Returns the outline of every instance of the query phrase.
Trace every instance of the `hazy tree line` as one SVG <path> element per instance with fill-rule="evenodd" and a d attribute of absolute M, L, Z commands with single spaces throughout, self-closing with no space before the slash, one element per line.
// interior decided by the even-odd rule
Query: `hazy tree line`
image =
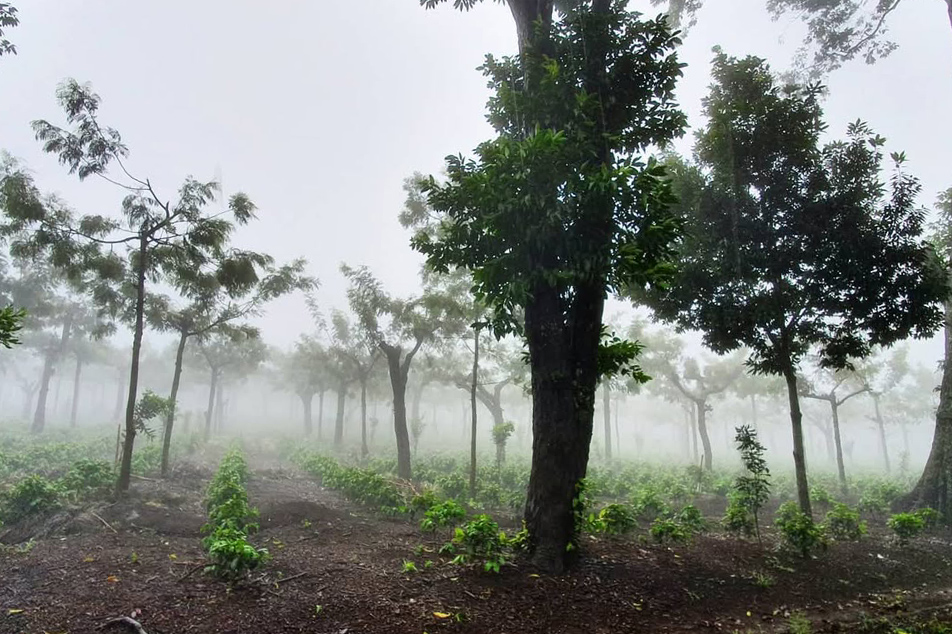
<path fill-rule="evenodd" d="M 519 55 L 487 59 L 482 68 L 492 93 L 487 110 L 496 136 L 477 147 L 472 158 L 450 156 L 443 177 L 410 177 L 401 222 L 414 233 L 410 245 L 427 258 L 418 295 L 394 297 L 366 266 L 342 264 L 340 270 L 348 284 L 346 309 L 323 306 L 302 259 L 284 265 L 231 244 L 234 227 L 255 221 L 255 206 L 245 194 L 232 194 L 223 209 L 212 208 L 219 186 L 188 177 L 174 194 L 132 169 L 119 132 L 98 121 L 99 98 L 90 87 L 69 79 L 56 91 L 65 122 L 34 121 L 36 138 L 72 175 L 105 179 L 118 191 L 116 216 L 78 215 L 63 201 L 39 191 L 29 170 L 8 156 L 0 166 L 1 233 L 8 247 L 2 282 L 4 344 L 30 347 L 40 362 L 31 430 L 43 432 L 52 376 L 72 355 L 78 387 L 87 352 L 121 325 L 132 331 L 132 349 L 115 366 L 124 372 L 123 448 L 117 489 L 127 490 L 135 438 L 141 431 L 140 361 L 147 331 L 173 332 L 177 339 L 169 396 L 162 408 L 165 474 L 183 367 L 199 358 L 209 374 L 203 434 L 214 431 L 224 377 L 251 373 L 270 356 L 248 320 L 274 298 L 295 291 L 307 292 L 315 327 L 289 351 L 269 357 L 277 383 L 301 401 L 304 432 L 343 447 L 348 394 L 358 394 L 360 459 L 369 455 L 368 396 L 386 386 L 400 478 L 412 479 L 413 452 L 424 432 L 422 391 L 437 383 L 468 395 L 471 486 L 475 484 L 480 405 L 488 411 L 499 463 L 516 428 L 506 416 L 504 394 L 519 389 L 531 396 L 531 467 L 525 516 L 532 558 L 546 569 L 561 570 L 575 557 L 574 500 L 596 436 L 606 459 L 619 451 L 620 433 L 612 437 L 612 394 L 649 391 L 684 410 L 685 448 L 704 470 L 716 461 L 709 418 L 728 393 L 743 403 L 754 427 L 762 415 L 757 402 L 785 398 L 800 509 L 811 515 L 805 421 L 817 430 L 845 487 L 848 446 L 840 407 L 867 398 L 884 469 L 894 468 L 885 428 L 898 410 L 900 426 L 929 412 L 931 371 L 910 367 L 896 343 L 944 330 L 949 351 L 949 238 L 952 195 L 940 197 L 935 226 L 928 226 L 919 183 L 871 125 L 858 120 L 826 142 L 821 86 L 781 79 L 763 59 L 715 53 L 712 84 L 690 158 L 669 150 L 688 124 L 673 96 L 682 68 L 669 18 L 644 19 L 621 1 L 509 0 L 517 32 Z M 884 28 L 898 3 L 827 2 L 768 1 L 772 12 L 798 11 L 810 29 L 798 70 L 816 77 L 858 56 L 871 63 L 893 50 Z M 952 372 L 942 371 L 934 441 L 920 484 L 905 501 L 952 514 Z M 603 312 L 609 295 L 641 305 L 667 326 L 608 323 Z M 697 331 L 714 356 L 691 356 L 673 329 Z M 690 26 L 701 2 L 670 2 L 670 14 Z M 325 395 L 337 396 L 333 432 L 325 428 Z M 0 27 L 17 26 L 15 8 L 0 4 Z M 825 403 L 829 412 L 809 411 L 806 402 Z M 600 433 L 593 422 L 599 406 L 604 418 Z M 468 10 L 478 2 L 462 0 L 454 6 Z M 16 52 L 2 39 L 0 53 Z"/>

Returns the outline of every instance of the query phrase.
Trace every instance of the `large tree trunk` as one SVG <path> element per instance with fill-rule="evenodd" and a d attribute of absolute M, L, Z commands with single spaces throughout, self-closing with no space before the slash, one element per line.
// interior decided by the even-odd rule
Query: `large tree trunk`
<path fill-rule="evenodd" d="M 407 424 L 406 397 L 407 373 L 401 363 L 402 349 L 394 346 L 388 346 L 383 349 L 387 359 L 393 397 L 393 411 L 398 463 L 398 477 L 407 480 L 412 479 L 410 438 Z"/>
<path fill-rule="evenodd" d="M 695 402 L 697 429 L 700 436 L 703 449 L 703 468 L 708 471 L 712 471 L 712 447 L 706 423 L 706 412 L 707 406 L 705 400 L 699 400 Z"/>
<path fill-rule="evenodd" d="M 77 355 L 76 360 L 74 375 L 72 401 L 71 401 L 70 424 L 69 422 L 71 428 L 75 428 L 77 420 L 79 398 L 80 394 L 80 386 L 83 364 L 81 358 Z"/>
<path fill-rule="evenodd" d="M 144 312 L 146 273 L 148 265 L 147 258 L 147 252 L 148 244 L 147 237 L 144 233 L 140 239 L 137 270 L 137 274 L 134 333 L 125 417 L 125 435 L 117 485 L 117 491 L 121 493 L 128 490 L 131 478 L 131 464 L 136 432 L 135 421 L 135 409 L 136 405 L 139 373 L 139 364 L 144 327 Z"/>
<path fill-rule="evenodd" d="M 334 439 L 334 445 L 335 449 L 339 449 L 343 441 L 344 423 L 344 419 L 346 400 L 348 382 L 342 380 L 338 386 L 337 395 L 337 409 L 335 422 Z"/>
<path fill-rule="evenodd" d="M 847 492 L 847 485 L 843 455 L 840 427 L 838 413 L 838 404 L 834 398 L 831 402 L 833 434 L 835 450 L 837 470 L 842 494 L 845 496 Z"/>
<path fill-rule="evenodd" d="M 524 52 L 534 36 L 537 21 L 541 21 L 543 28 L 547 29 L 552 22 L 553 6 L 553 0 L 509 0 L 509 4 L 516 26 L 520 52 Z"/>
<path fill-rule="evenodd" d="M 215 405 L 215 399 L 218 389 L 218 385 L 219 373 L 217 369 L 213 368 L 210 375 L 210 384 L 207 402 L 207 408 L 205 414 L 205 427 L 204 436 L 206 443 L 209 439 L 211 434 Z"/>
<path fill-rule="evenodd" d="M 177 396 L 179 391 L 185 350 L 188 336 L 188 332 L 181 332 L 179 342 L 176 351 L 176 355 L 171 390 L 169 400 L 170 405 L 168 413 L 166 417 L 163 439 L 161 466 L 161 476 L 166 478 L 169 468 L 169 464 L 170 448 L 177 404 Z"/>
<path fill-rule="evenodd" d="M 793 439 L 793 454 L 797 487 L 798 498 L 800 510 L 812 519 L 812 510 L 810 501 L 803 436 L 802 421 L 802 413 L 800 408 L 796 374 L 792 364 L 788 363 L 784 372 L 784 376 L 787 388 Z"/>
<path fill-rule="evenodd" d="M 872 396 L 874 404 L 875 420 L 878 430 L 881 456 L 883 460 L 886 473 L 889 474 L 891 470 L 888 447 L 885 429 L 885 424 L 880 407 L 880 395 L 873 392 Z"/>
<path fill-rule="evenodd" d="M 936 509 L 947 523 L 952 523 L 952 302 L 945 305 L 945 321 L 944 326 L 945 350 L 933 441 L 930 453 L 922 474 L 918 482 L 911 492 L 897 501 L 896 508 L 929 507 Z"/>
<path fill-rule="evenodd" d="M 476 494 L 477 432 L 477 403 L 479 348 L 479 330 L 475 328 L 474 335 L 474 352 L 472 370 L 472 380 L 470 394 L 471 418 L 469 487 L 471 499 L 475 499 Z"/>
<path fill-rule="evenodd" d="M 299 395 L 302 401 L 303 408 L 304 424 L 305 436 L 309 438 L 313 431 L 312 407 L 313 397 L 313 392 L 306 392 Z"/>
<path fill-rule="evenodd" d="M 35 434 L 42 433 L 45 427 L 47 402 L 50 384 L 57 362 L 64 351 L 69 338 L 71 326 L 71 319 L 68 315 L 62 324 L 60 341 L 57 348 L 48 350 L 44 358 L 44 363 L 37 403 L 31 430 Z"/>
<path fill-rule="evenodd" d="M 603 417 L 605 444 L 605 459 L 608 461 L 612 460 L 613 454 L 612 440 L 611 419 L 610 390 L 607 379 L 602 385 Z"/>
<path fill-rule="evenodd" d="M 546 571 L 561 572 L 575 559 L 577 547 L 574 503 L 579 483 L 586 474 L 593 428 L 595 394 L 598 380 L 596 361 L 601 329 L 604 287 L 596 282 L 589 285 L 577 287 L 568 327 L 565 323 L 563 303 L 557 289 L 537 286 L 527 304 L 525 322 L 532 378 L 533 420 L 533 450 L 525 516 L 531 554 L 534 562 Z"/>

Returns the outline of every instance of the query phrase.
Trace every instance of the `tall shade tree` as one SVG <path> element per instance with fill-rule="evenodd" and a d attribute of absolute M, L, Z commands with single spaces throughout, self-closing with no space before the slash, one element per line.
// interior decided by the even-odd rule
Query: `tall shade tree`
<path fill-rule="evenodd" d="M 257 329 L 246 325 L 221 325 L 197 338 L 198 348 L 195 360 L 209 371 L 209 388 L 205 418 L 204 436 L 206 441 L 210 438 L 216 414 L 216 406 L 220 407 L 221 395 L 228 372 L 235 378 L 241 378 L 251 373 L 266 359 L 267 349 Z M 218 416 L 222 416 L 223 412 L 219 411 Z"/>
<path fill-rule="evenodd" d="M 413 359 L 423 346 L 443 336 L 459 333 L 463 321 L 456 299 L 425 288 L 421 296 L 410 298 L 395 298 L 385 292 L 381 284 L 366 267 L 352 267 L 341 264 L 341 271 L 349 281 L 348 302 L 369 340 L 381 350 L 387 362 L 393 396 L 394 424 L 398 461 L 398 476 L 408 480 L 412 478 L 410 437 L 407 422 L 406 395 L 407 382 Z"/>
<path fill-rule="evenodd" d="M 901 500 L 904 506 L 927 506 L 938 510 L 947 523 L 952 523 L 952 299 L 947 298 L 944 304 L 943 332 L 944 336 L 944 353 L 939 390 L 939 399 L 935 417 L 935 430 L 928 460 L 921 476 L 913 490 Z M 938 218 L 932 229 L 931 239 L 939 253 L 944 268 L 947 284 L 952 286 L 952 187 L 940 195 L 936 207 Z"/>
<path fill-rule="evenodd" d="M 329 386 L 329 375 L 327 371 L 328 351 L 315 337 L 303 336 L 294 345 L 293 349 L 280 359 L 278 381 L 282 388 L 290 390 L 301 399 L 303 408 L 303 420 L 305 436 L 310 437 L 313 432 L 313 400 L 315 395 L 319 396 L 318 415 L 318 435 L 320 439 L 323 423 L 324 396 Z"/>
<path fill-rule="evenodd" d="M 437 272 L 460 268 L 471 270 L 475 297 L 489 308 L 488 324 L 497 337 L 512 333 L 524 335 L 529 350 L 533 401 L 533 454 L 525 517 L 533 560 L 547 570 L 562 570 L 574 560 L 576 527 L 573 500 L 587 468 L 593 423 L 595 390 L 599 378 L 624 366 L 638 346 L 605 336 L 602 320 L 606 295 L 626 286 L 648 286 L 667 278 L 672 244 L 680 225 L 668 210 L 672 199 L 661 165 L 640 158 L 648 146 L 665 143 L 682 133 L 685 116 L 675 107 L 673 90 L 682 68 L 673 51 L 677 41 L 662 18 L 645 22 L 627 11 L 627 2 L 582 2 L 538 35 L 519 57 L 487 58 L 483 68 L 492 88 L 488 117 L 498 136 L 476 148 L 476 160 L 448 157 L 446 184 L 431 178 L 425 183 L 429 206 L 444 219 L 436 235 L 422 231 L 411 241 Z"/>
<path fill-rule="evenodd" d="M 852 359 L 866 357 L 874 345 L 888 345 L 911 336 L 929 336 L 941 321 L 940 303 L 947 294 L 944 277 L 922 235 L 924 211 L 914 202 L 921 186 L 900 168 L 903 157 L 894 153 L 896 168 L 888 186 L 880 181 L 883 140 L 860 121 L 849 126 L 847 139 L 820 146 L 819 138 L 825 128 L 816 87 L 781 86 L 761 58 L 734 59 L 719 53 L 714 60 L 712 90 L 703 103 L 708 122 L 698 135 L 695 151 L 700 165 L 675 167 L 688 232 L 681 246 L 679 275 L 671 285 L 648 296 L 660 317 L 703 332 L 706 345 L 719 354 L 747 346 L 751 351 L 748 363 L 753 372 L 784 376 L 789 404 L 799 505 L 804 513 L 811 514 L 797 376 L 800 361 L 813 345 L 818 348 L 821 366 L 836 369 L 849 367 Z"/>
<path fill-rule="evenodd" d="M 285 266 L 275 266 L 273 258 L 264 254 L 223 248 L 221 258 L 208 261 L 203 268 L 195 268 L 195 262 L 185 261 L 183 268 L 173 269 L 168 279 L 189 303 L 180 309 L 166 296 L 150 295 L 146 301 L 147 321 L 157 330 L 176 333 L 178 340 L 169 403 L 163 438 L 161 470 L 162 477 L 168 474 L 171 441 L 178 395 L 187 343 L 191 338 L 200 337 L 216 328 L 259 314 L 268 302 L 296 290 L 310 291 L 317 285 L 316 280 L 304 274 L 305 260 L 297 260 Z"/>
<path fill-rule="evenodd" d="M 347 373 L 356 379 L 360 387 L 361 427 L 361 458 L 365 460 L 369 453 L 367 434 L 367 396 L 369 383 L 381 350 L 375 345 L 372 333 L 354 325 L 344 312 L 335 309 L 331 316 L 331 323 L 333 342 L 332 351 L 347 369 Z M 335 431 L 335 444 L 339 445 L 342 439 L 343 427 L 343 419 L 341 414 L 338 418 L 338 427 Z"/>
<path fill-rule="evenodd" d="M 128 490 L 136 431 L 135 412 L 138 391 L 139 365 L 145 322 L 147 285 L 171 278 L 174 273 L 190 267 L 198 271 L 209 262 L 225 258 L 223 250 L 236 223 L 245 224 L 254 217 L 255 207 L 244 193 L 231 196 L 226 214 L 207 210 L 219 189 L 218 184 L 187 178 L 172 201 L 159 194 L 150 179 L 133 175 L 124 163 L 129 153 L 118 131 L 102 124 L 98 117 L 100 99 L 90 87 L 69 79 L 57 89 L 57 99 L 67 115 L 65 128 L 43 120 L 33 121 L 34 130 L 45 151 L 57 155 L 61 163 L 82 180 L 94 176 L 109 181 L 125 193 L 118 218 L 92 214 L 75 219 L 69 210 L 39 195 L 28 174 L 19 169 L 4 176 L 5 211 L 8 219 L 4 231 L 18 236 L 12 247 L 19 253 L 49 253 L 54 265 L 70 271 L 80 269 L 93 270 L 101 279 L 115 282 L 114 288 L 98 287 L 93 295 L 97 303 L 112 305 L 133 328 L 133 342 L 125 420 L 125 437 L 117 487 L 119 492 Z M 226 275 L 242 272 L 251 264 L 240 253 L 223 269 Z M 125 249 L 125 259 L 113 253 Z"/>
<path fill-rule="evenodd" d="M 798 386 L 803 397 L 821 401 L 828 403 L 831 411 L 831 420 L 837 471 L 842 494 L 846 495 L 848 488 L 844 463 L 839 413 L 839 408 L 851 399 L 865 393 L 870 389 L 855 372 L 848 370 L 832 370 L 821 368 L 811 379 L 803 378 L 798 378 Z"/>

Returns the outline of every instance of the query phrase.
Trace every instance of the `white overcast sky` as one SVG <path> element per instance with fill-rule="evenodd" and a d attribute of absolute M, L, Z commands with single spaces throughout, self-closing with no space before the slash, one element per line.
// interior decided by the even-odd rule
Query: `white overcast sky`
<path fill-rule="evenodd" d="M 57 84 L 68 77 L 92 84 L 103 100 L 100 120 L 118 129 L 131 150 L 130 169 L 147 177 L 170 197 L 186 175 L 209 180 L 220 172 L 226 193 L 244 191 L 258 204 L 260 219 L 236 235 L 237 246 L 265 251 L 284 261 L 303 255 L 323 284 L 319 297 L 326 306 L 344 305 L 344 284 L 337 270 L 340 262 L 369 265 L 397 294 L 414 292 L 420 260 L 396 218 L 403 201 L 402 180 L 415 171 L 438 172 L 447 153 L 468 152 L 492 133 L 484 119 L 485 79 L 475 70 L 486 53 L 507 54 L 515 49 L 514 28 L 507 7 L 489 2 L 465 15 L 446 7 L 425 12 L 416 0 L 276 0 L 266 3 L 243 0 L 19 0 L 21 25 L 7 32 L 20 54 L 0 59 L 0 146 L 32 168 L 42 189 L 60 193 L 80 213 L 116 213 L 123 194 L 102 181 L 79 183 L 35 142 L 29 122 L 38 118 L 63 121 L 53 96 Z M 952 185 L 952 32 L 941 0 L 904 1 L 891 22 L 891 33 L 901 48 L 875 67 L 854 62 L 830 77 L 826 111 L 831 134 L 841 136 L 848 122 L 861 117 L 888 139 L 887 150 L 904 150 L 925 188 L 921 203 L 931 205 L 937 192 Z M 700 101 L 707 89 L 712 45 L 720 45 L 731 55 L 753 54 L 768 58 L 778 71 L 788 67 L 803 30 L 796 21 L 770 22 L 760 0 L 709 0 L 680 52 L 688 66 L 678 92 L 692 125 L 699 125 Z M 311 325 L 302 300 L 278 301 L 261 321 L 267 341 L 286 346 Z M 922 351 L 936 359 L 942 351 L 935 344 Z M 652 8 L 633 0 L 631 8 Z"/>

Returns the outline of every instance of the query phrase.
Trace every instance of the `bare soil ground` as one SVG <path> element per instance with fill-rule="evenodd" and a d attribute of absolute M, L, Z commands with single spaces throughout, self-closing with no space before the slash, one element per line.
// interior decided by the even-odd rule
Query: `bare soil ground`
<path fill-rule="evenodd" d="M 349 503 L 297 473 L 275 469 L 257 470 L 249 488 L 250 499 L 261 511 L 261 530 L 253 540 L 269 549 L 274 558 L 248 580 L 232 587 L 201 572 L 200 528 L 205 521 L 201 501 L 211 470 L 186 466 L 166 482 L 136 481 L 132 494 L 118 502 L 75 510 L 7 531 L 6 544 L 38 535 L 32 549 L 0 551 L 0 633 L 93 633 L 112 617 L 133 614 L 149 634 L 274 632 L 351 633 L 460 633 L 785 632 L 789 613 L 801 610 L 813 623 L 813 632 L 891 631 L 875 619 L 952 620 L 952 551 L 948 535 L 932 536 L 901 549 L 880 533 L 855 544 L 837 544 L 815 559 L 803 560 L 766 545 L 712 534 L 672 547 L 648 544 L 636 538 L 586 539 L 580 567 L 565 576 L 548 576 L 519 561 L 492 575 L 443 563 L 436 552 L 448 534 L 426 535 L 408 519 L 389 519 Z M 403 560 L 414 560 L 420 572 L 403 573 Z"/>

